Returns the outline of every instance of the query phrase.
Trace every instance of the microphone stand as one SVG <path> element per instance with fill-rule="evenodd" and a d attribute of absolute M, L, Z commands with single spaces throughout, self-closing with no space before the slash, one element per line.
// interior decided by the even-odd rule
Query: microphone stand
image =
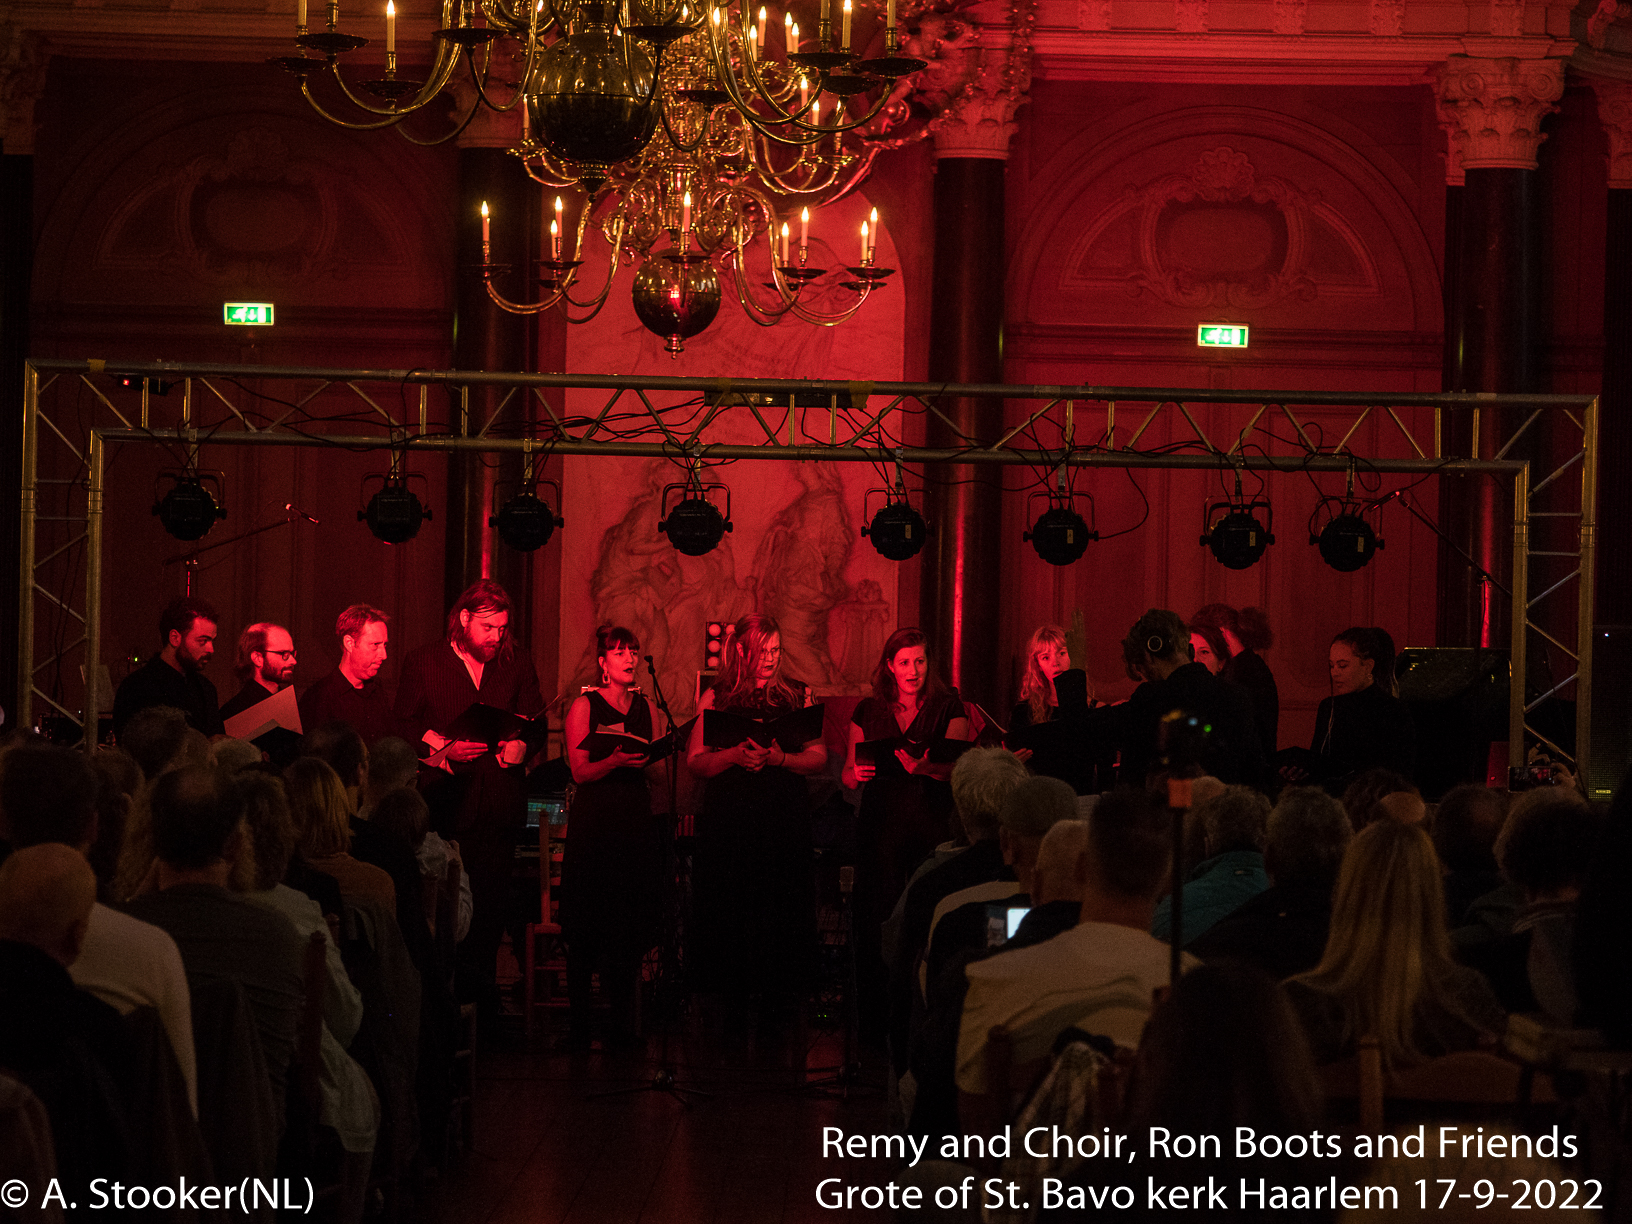
<path fill-rule="evenodd" d="M 678 772 L 680 747 L 677 740 L 675 749 L 666 759 L 666 778 L 669 813 L 663 825 L 662 845 L 665 876 L 669 889 L 669 921 L 664 921 L 658 981 L 666 994 L 671 990 L 678 996 L 681 976 L 679 969 L 679 932 L 685 893 L 679 882 L 679 857 L 676 841 L 678 817 Z M 590 1099 L 651 1091 L 666 1093 L 688 1108 L 697 1099 L 706 1099 L 714 1094 L 679 1084 L 670 1060 L 670 1033 L 673 1023 L 666 1019 L 662 1024 L 658 1069 L 647 1084 L 590 1094 Z M 664 716 L 670 736 L 677 734 L 678 726 L 663 692 L 652 654 L 644 657 L 652 683 L 654 704 Z"/>

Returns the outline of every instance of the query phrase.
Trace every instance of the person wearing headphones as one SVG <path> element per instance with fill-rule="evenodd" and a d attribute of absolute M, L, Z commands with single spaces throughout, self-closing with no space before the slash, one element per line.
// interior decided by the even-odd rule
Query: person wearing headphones
<path fill-rule="evenodd" d="M 1121 645 L 1128 677 L 1142 682 L 1122 708 L 1120 735 L 1121 759 L 1120 782 L 1140 787 L 1161 757 L 1160 737 L 1162 720 L 1177 710 L 1200 717 L 1204 728 L 1197 738 L 1200 767 L 1227 783 L 1257 785 L 1265 779 L 1268 770 L 1254 720 L 1251 695 L 1239 686 L 1212 674 L 1205 665 L 1194 661 L 1188 624 L 1172 610 L 1150 609 L 1135 623 Z"/>

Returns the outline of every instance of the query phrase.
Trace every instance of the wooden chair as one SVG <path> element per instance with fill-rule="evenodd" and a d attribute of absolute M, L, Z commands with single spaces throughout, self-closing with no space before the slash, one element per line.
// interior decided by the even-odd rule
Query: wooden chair
<path fill-rule="evenodd" d="M 1525 1103 L 1527 1069 L 1515 1061 L 1484 1050 L 1458 1052 L 1385 1074 L 1378 1039 L 1368 1036 L 1358 1041 L 1356 1056 L 1321 1069 L 1328 1099 L 1357 1099 L 1362 1132 L 1381 1135 L 1385 1126 L 1385 1101 L 1396 1101 L 1420 1104 L 1472 1106 L 1518 1111 Z M 1545 1103 L 1555 1102 L 1549 1079 L 1539 1076 L 1528 1099 Z"/>
<path fill-rule="evenodd" d="M 561 925 L 556 919 L 556 903 L 552 896 L 552 878 L 556 873 L 550 824 L 546 815 L 541 815 L 539 823 L 539 875 L 540 903 L 539 920 L 528 924 L 526 929 L 523 965 L 524 991 L 524 1032 L 528 1040 L 532 1038 L 536 1007 L 563 1007 L 566 1002 L 566 991 L 557 987 L 564 982 L 566 970 L 564 945 Z M 546 977 L 546 987 L 540 1000 L 537 980 L 541 973 Z"/>

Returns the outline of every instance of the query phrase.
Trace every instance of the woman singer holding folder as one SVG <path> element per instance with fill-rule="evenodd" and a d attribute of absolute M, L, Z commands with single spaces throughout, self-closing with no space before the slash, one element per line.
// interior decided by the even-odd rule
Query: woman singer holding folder
<path fill-rule="evenodd" d="M 587 1049 L 591 1040 L 591 980 L 597 970 L 611 1006 L 610 1045 L 634 1043 L 635 994 L 643 955 L 656 943 L 662 899 L 663 869 L 660 837 L 643 768 L 650 754 L 641 745 L 653 739 L 653 715 L 647 700 L 634 688 L 640 642 L 629 629 L 604 625 L 596 630 L 596 655 L 601 684 L 581 694 L 567 710 L 564 729 L 566 755 L 575 786 L 568 826 L 569 838 L 562 874 L 562 926 L 568 945 L 568 981 L 572 1048 Z"/>
<path fill-rule="evenodd" d="M 1006 743 L 1037 774 L 1062 778 L 1080 795 L 1108 788 L 1114 755 L 1112 739 L 1101 714 L 1090 716 L 1090 711 L 1104 709 L 1094 696 L 1092 681 L 1084 670 L 1072 668 L 1065 630 L 1057 625 L 1040 625 L 1028 640 L 1019 702 L 1013 709 Z M 1049 723 L 1058 724 L 1051 732 L 1032 730 Z"/>
<path fill-rule="evenodd" d="M 779 627 L 771 617 L 750 613 L 728 630 L 714 687 L 702 696 L 686 759 L 692 773 L 706 782 L 693 856 L 694 938 L 691 950 L 703 989 L 723 993 L 734 1020 L 744 1020 L 751 990 L 759 985 L 767 1011 L 774 1012 L 795 1004 L 804 982 L 814 919 L 810 810 L 805 776 L 822 771 L 828 755 L 819 732 L 797 744 L 772 743 L 764 748 L 750 739 L 711 748 L 706 742 L 711 710 L 767 723 L 810 705 L 809 687 L 782 674 Z"/>
<path fill-rule="evenodd" d="M 859 702 L 853 715 L 843 781 L 849 787 L 863 787 L 857 825 L 855 920 L 858 973 L 862 994 L 864 1027 L 875 1028 L 882 1020 L 885 969 L 880 948 L 880 930 L 912 872 L 940 841 L 957 835 L 950 779 L 953 766 L 945 741 L 968 743 L 973 734 L 958 692 L 948 687 L 931 667 L 926 636 L 918 627 L 898 628 L 886 642 L 873 677 L 874 695 Z"/>

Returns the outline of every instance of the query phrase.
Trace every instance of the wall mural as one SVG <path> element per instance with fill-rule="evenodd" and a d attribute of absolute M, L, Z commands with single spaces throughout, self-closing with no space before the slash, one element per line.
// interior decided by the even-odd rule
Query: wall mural
<path fill-rule="evenodd" d="M 710 468 L 705 479 L 730 486 L 733 529 L 716 549 L 700 558 L 681 555 L 658 530 L 665 486 L 684 481 L 684 467 L 669 459 L 565 457 L 563 465 L 564 514 L 561 619 L 562 693 L 594 681 L 593 631 L 601 623 L 625 624 L 639 635 L 678 714 L 693 705 L 697 671 L 703 663 L 706 625 L 756 611 L 776 617 L 782 627 L 785 670 L 825 695 L 866 693 L 881 644 L 895 626 L 897 570 L 860 535 L 863 498 L 882 478 L 865 464 L 739 462 Z M 752 369 L 774 377 L 888 380 L 901 377 L 903 298 L 895 285 L 875 295 L 850 322 L 830 329 L 788 318 L 772 329 L 755 325 L 728 299 L 715 322 L 673 360 L 635 318 L 621 275 L 600 317 L 568 331 L 568 369 L 585 373 L 614 372 L 717 377 Z M 761 408 L 759 421 L 746 407 L 722 410 L 703 436 L 710 442 L 765 443 L 767 426 L 785 441 L 790 425 L 786 408 Z M 824 210 L 812 227 L 813 257 L 832 263 L 846 257 L 840 236 L 857 231 L 871 204 L 858 194 Z M 810 408 L 794 414 L 791 426 L 827 437 L 827 412 Z M 603 392 L 569 397 L 569 411 L 597 415 L 605 403 Z M 880 264 L 899 266 L 886 227 L 877 242 Z M 596 283 L 597 269 L 587 268 L 585 282 Z"/>

